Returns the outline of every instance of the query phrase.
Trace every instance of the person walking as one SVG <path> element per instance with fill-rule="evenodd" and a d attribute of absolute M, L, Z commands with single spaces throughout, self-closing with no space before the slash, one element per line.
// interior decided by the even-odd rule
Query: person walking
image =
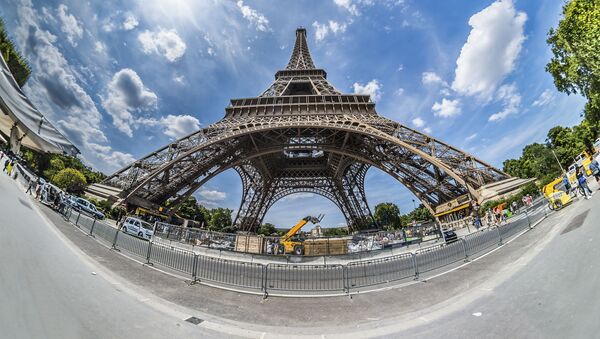
<path fill-rule="evenodd" d="M 5 159 L 3 170 L 3 172 L 7 172 L 7 169 L 10 162 L 10 160 L 8 157 L 6 161 Z"/>
<path fill-rule="evenodd" d="M 10 161 L 7 166 L 6 169 L 7 173 L 9 176 L 10 178 L 12 171 L 13 167 L 13 163 L 14 162 Z"/>
<path fill-rule="evenodd" d="M 593 159 L 589 166 L 589 168 L 591 171 L 597 182 L 598 183 L 600 183 L 600 165 L 596 159 Z"/>
<path fill-rule="evenodd" d="M 34 185 L 37 182 L 35 181 L 31 179 L 30 178 L 28 185 L 28 187 L 25 193 L 27 194 L 28 192 L 31 196 L 32 194 L 32 189 Z"/>
<path fill-rule="evenodd" d="M 589 200 L 593 194 L 587 183 L 587 180 L 585 176 L 584 171 L 582 167 L 577 168 L 577 176 L 579 187 L 583 190 L 585 197 L 585 198 Z"/>

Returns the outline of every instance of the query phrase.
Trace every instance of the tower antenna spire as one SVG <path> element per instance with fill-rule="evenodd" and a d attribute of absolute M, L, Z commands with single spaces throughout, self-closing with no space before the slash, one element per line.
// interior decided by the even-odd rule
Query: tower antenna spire
<path fill-rule="evenodd" d="M 299 70 L 314 69 L 316 68 L 312 60 L 308 46 L 306 36 L 306 29 L 302 26 L 297 28 L 296 33 L 296 38 L 294 48 L 288 64 L 286 68 L 288 70 Z"/>

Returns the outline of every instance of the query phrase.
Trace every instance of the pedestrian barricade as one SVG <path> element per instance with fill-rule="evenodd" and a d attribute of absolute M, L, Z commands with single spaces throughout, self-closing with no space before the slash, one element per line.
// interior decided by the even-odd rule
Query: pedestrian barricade
<path fill-rule="evenodd" d="M 415 255 L 417 270 L 417 274 L 440 268 L 453 263 L 457 261 L 466 259 L 466 253 L 463 241 L 460 240 L 453 243 L 445 245 L 445 244 L 435 246 L 423 249 L 419 249 Z"/>
<path fill-rule="evenodd" d="M 416 275 L 414 256 L 411 252 L 404 254 L 372 260 L 351 262 L 346 265 L 346 274 L 347 288 L 349 289 L 370 286 L 380 284 L 412 277 Z"/>
<path fill-rule="evenodd" d="M 260 264 L 230 260 L 198 255 L 196 265 L 196 277 L 200 282 L 205 281 L 228 285 L 261 290 L 263 289 L 264 269 L 264 265 Z"/>
<path fill-rule="evenodd" d="M 124 250 L 128 252 L 143 258 L 147 258 L 148 249 L 150 242 L 121 232 L 122 233 L 117 236 L 114 247 L 120 250 Z"/>
<path fill-rule="evenodd" d="M 476 254 L 488 248 L 493 246 L 497 246 L 500 242 L 500 236 L 496 228 L 491 228 L 486 230 L 465 236 L 464 240 L 467 253 L 467 256 L 471 256 Z"/>
<path fill-rule="evenodd" d="M 272 290 L 295 291 L 345 291 L 344 280 L 344 267 L 341 265 L 305 265 L 283 264 L 268 264 L 266 272 L 266 290 Z"/>
<path fill-rule="evenodd" d="M 112 227 L 101 222 L 98 222 L 94 227 L 93 235 L 98 239 L 100 239 L 107 243 L 112 245 L 116 235 L 119 231 L 116 229 Z"/>
<path fill-rule="evenodd" d="M 194 276 L 195 256 L 194 252 L 168 246 L 161 245 L 155 242 L 151 242 L 149 253 L 148 262 L 153 263 L 157 263 L 164 266 Z"/>

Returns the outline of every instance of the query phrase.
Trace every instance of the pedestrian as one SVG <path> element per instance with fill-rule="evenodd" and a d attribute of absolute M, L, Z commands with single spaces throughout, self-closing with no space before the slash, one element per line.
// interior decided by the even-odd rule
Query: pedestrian
<path fill-rule="evenodd" d="M 3 170 L 3 172 L 7 172 L 7 169 L 10 162 L 10 160 L 8 157 L 6 161 L 5 159 Z"/>
<path fill-rule="evenodd" d="M 40 195 L 41 193 L 42 187 L 41 183 L 38 183 L 38 184 L 35 191 L 35 199 L 38 200 L 40 199 Z"/>
<path fill-rule="evenodd" d="M 35 181 L 31 179 L 30 178 L 28 185 L 28 187 L 25 193 L 27 194 L 28 192 L 31 196 L 32 192 L 32 189 L 35 183 Z"/>
<path fill-rule="evenodd" d="M 579 186 L 583 191 L 585 198 L 589 200 L 593 194 L 589 187 L 582 167 L 577 168 L 577 177 Z"/>
<path fill-rule="evenodd" d="M 12 172 L 13 167 L 13 163 L 14 162 L 10 161 L 7 166 L 6 171 L 7 169 L 7 173 L 10 177 Z"/>
<path fill-rule="evenodd" d="M 600 183 L 600 165 L 596 159 L 593 159 L 589 166 L 589 168 L 594 176 L 597 182 Z"/>
<path fill-rule="evenodd" d="M 570 193 L 572 189 L 568 176 L 568 174 L 565 174 L 562 181 L 565 188 L 567 194 L 571 194 Z"/>

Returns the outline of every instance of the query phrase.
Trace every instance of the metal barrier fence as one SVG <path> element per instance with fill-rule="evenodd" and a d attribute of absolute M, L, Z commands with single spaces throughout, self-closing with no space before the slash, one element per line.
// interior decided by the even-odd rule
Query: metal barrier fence
<path fill-rule="evenodd" d="M 417 250 L 415 253 L 407 253 L 383 258 L 361 261 L 355 261 L 344 264 L 318 265 L 269 263 L 265 264 L 223 259 L 198 254 L 192 251 L 165 245 L 133 236 L 75 210 L 67 208 L 62 211 L 65 218 L 91 235 L 115 249 L 125 251 L 143 260 L 146 264 L 159 265 L 186 274 L 193 282 L 207 283 L 218 286 L 235 288 L 267 294 L 273 292 L 284 294 L 340 294 L 351 293 L 369 287 L 412 278 L 418 279 L 421 273 L 438 269 L 469 258 L 501 244 L 508 238 L 526 229 L 547 215 L 546 207 L 540 203 L 510 223 L 468 235 L 451 244 L 443 244 Z"/>

